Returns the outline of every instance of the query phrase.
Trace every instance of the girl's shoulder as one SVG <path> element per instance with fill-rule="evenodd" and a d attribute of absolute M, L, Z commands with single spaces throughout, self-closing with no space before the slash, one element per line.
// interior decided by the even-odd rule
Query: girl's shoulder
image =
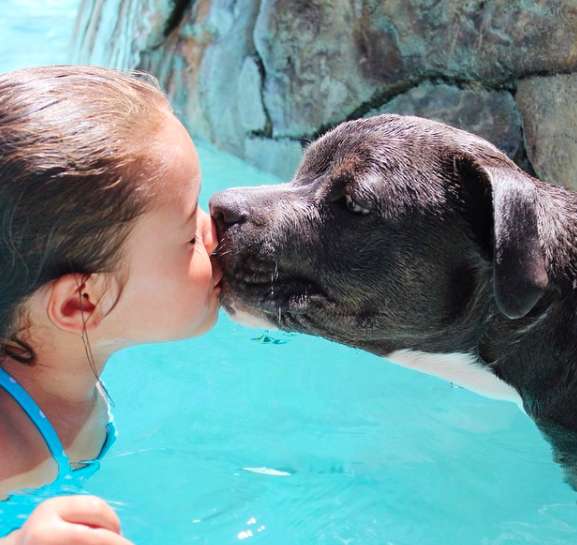
<path fill-rule="evenodd" d="M 45 443 L 32 423 L 26 416 L 15 411 L 6 410 L 10 400 L 1 399 L 2 410 L 0 410 L 0 497 L 4 497 L 15 490 L 41 486 L 56 478 L 57 467 L 48 450 Z"/>

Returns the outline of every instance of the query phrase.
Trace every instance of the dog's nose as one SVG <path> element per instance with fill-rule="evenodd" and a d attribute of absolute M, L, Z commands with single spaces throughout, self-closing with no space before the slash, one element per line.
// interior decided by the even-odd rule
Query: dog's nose
<path fill-rule="evenodd" d="M 227 191 L 218 193 L 211 197 L 209 204 L 210 213 L 216 223 L 219 235 L 227 228 L 235 224 L 244 223 L 249 216 L 247 203 L 239 195 L 232 191 Z"/>

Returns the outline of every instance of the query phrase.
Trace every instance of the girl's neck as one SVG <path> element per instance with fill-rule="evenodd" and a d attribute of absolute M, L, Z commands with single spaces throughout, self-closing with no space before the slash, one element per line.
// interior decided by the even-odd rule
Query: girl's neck
<path fill-rule="evenodd" d="M 42 351 L 33 365 L 26 365 L 8 358 L 0 364 L 28 393 L 46 415 L 58 434 L 65 448 L 70 446 L 81 432 L 90 434 L 86 426 L 97 426 L 105 417 L 106 404 L 99 387 L 99 376 L 103 369 L 106 358 L 96 359 L 91 366 L 82 345 L 73 347 L 68 343 L 57 344 L 51 343 L 50 350 Z M 9 418 L 10 414 L 4 414 L 2 418 Z M 15 419 L 21 416 L 15 413 Z"/>
<path fill-rule="evenodd" d="M 26 365 L 9 358 L 2 362 L 2 367 L 10 374 L 23 386 L 39 405 L 58 405 L 76 407 L 92 403 L 103 365 L 93 368 L 85 356 L 75 363 L 70 353 L 60 355 L 56 354 L 51 357 L 42 356 L 32 365 Z"/>

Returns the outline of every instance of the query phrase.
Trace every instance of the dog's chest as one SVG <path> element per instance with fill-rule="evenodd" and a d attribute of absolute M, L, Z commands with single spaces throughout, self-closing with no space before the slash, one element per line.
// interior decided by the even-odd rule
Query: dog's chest
<path fill-rule="evenodd" d="M 396 364 L 438 377 L 484 396 L 495 399 L 511 401 L 522 407 L 522 401 L 517 391 L 486 368 L 472 355 L 464 353 L 452 353 L 438 354 L 407 350 L 399 350 L 387 355 L 387 359 Z"/>

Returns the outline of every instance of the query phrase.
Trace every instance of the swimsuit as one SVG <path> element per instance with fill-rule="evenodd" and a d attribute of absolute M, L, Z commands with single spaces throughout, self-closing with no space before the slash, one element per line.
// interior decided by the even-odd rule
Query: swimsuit
<path fill-rule="evenodd" d="M 20 406 L 36 427 L 43 438 L 51 454 L 58 466 L 58 473 L 56 478 L 50 486 L 67 483 L 78 478 L 83 479 L 92 475 L 99 469 L 101 459 L 108 451 L 114 442 L 117 434 L 113 419 L 109 408 L 108 412 L 109 420 L 106 427 L 106 439 L 97 457 L 89 460 L 82 460 L 80 468 L 73 468 L 60 440 L 54 428 L 40 408 L 33 399 L 19 383 L 10 375 L 4 369 L 0 368 L 0 385 Z"/>

